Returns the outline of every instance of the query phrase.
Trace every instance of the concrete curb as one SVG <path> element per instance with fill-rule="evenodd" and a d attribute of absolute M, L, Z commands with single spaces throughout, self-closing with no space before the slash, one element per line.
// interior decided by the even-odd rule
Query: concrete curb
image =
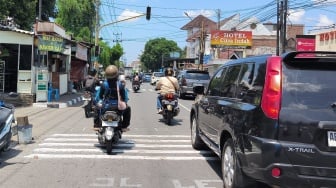
<path fill-rule="evenodd" d="M 78 96 L 78 97 L 71 99 L 66 102 L 41 102 L 33 103 L 33 107 L 52 108 L 65 108 L 76 104 L 77 103 L 82 101 L 83 100 L 81 96 Z"/>

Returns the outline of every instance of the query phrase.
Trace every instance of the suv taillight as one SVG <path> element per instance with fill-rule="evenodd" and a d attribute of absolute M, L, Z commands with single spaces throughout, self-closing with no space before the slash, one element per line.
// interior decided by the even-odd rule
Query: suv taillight
<path fill-rule="evenodd" d="M 261 107 L 267 117 L 274 119 L 277 119 L 279 114 L 280 109 L 281 91 L 281 64 L 282 60 L 281 57 L 277 56 L 272 56 L 267 59 L 265 81 L 262 98 L 261 105 Z"/>

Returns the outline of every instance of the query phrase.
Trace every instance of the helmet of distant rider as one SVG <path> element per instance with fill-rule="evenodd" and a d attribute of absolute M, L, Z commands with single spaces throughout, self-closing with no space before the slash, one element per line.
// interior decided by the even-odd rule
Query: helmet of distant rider
<path fill-rule="evenodd" d="M 125 75 L 120 75 L 119 78 L 120 81 L 126 81 Z"/>
<path fill-rule="evenodd" d="M 165 70 L 165 76 L 173 76 L 173 74 L 174 72 L 172 68 L 168 68 L 166 69 Z"/>
<path fill-rule="evenodd" d="M 105 70 L 105 75 L 106 79 L 113 79 L 118 77 L 118 68 L 114 65 L 109 65 Z"/>

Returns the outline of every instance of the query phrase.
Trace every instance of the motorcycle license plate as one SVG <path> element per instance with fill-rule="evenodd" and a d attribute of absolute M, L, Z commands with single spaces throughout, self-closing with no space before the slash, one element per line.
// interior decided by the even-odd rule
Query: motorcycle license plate
<path fill-rule="evenodd" d="M 83 100 L 86 101 L 91 101 L 91 98 L 87 98 L 83 97 Z"/>
<path fill-rule="evenodd" d="M 118 121 L 102 121 L 102 126 L 105 127 L 117 127 L 118 125 Z"/>
<path fill-rule="evenodd" d="M 199 86 L 203 86 L 203 84 L 195 83 L 194 82 L 193 87 Z"/>
<path fill-rule="evenodd" d="M 175 105 L 175 101 L 169 101 L 165 100 L 164 99 L 163 104 L 168 105 Z"/>
<path fill-rule="evenodd" d="M 328 140 L 328 146 L 331 147 L 336 147 L 336 132 L 334 131 L 329 131 L 327 132 Z"/>

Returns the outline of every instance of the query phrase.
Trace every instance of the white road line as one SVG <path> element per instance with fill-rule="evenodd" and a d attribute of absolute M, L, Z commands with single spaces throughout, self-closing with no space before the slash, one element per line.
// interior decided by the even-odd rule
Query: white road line
<path fill-rule="evenodd" d="M 122 144 L 124 143 L 119 143 L 113 146 L 116 147 L 135 147 L 140 148 L 138 147 L 145 148 L 182 148 L 192 148 L 191 145 L 171 145 L 153 144 L 142 144 L 128 143 Z M 96 146 L 101 144 L 95 143 L 40 143 L 39 146 Z"/>
<path fill-rule="evenodd" d="M 123 149 L 114 149 L 113 148 L 112 153 L 123 153 L 142 154 L 213 154 L 213 152 L 204 150 L 200 151 L 192 150 L 143 150 Z M 69 148 L 71 149 L 63 148 L 38 148 L 33 150 L 35 151 L 34 152 L 48 153 L 47 152 L 53 153 L 57 153 L 61 152 L 68 153 L 82 152 L 95 153 L 101 153 L 105 151 L 105 150 L 100 148 L 90 149 L 81 149 Z"/>
<path fill-rule="evenodd" d="M 139 135 L 123 134 L 122 137 L 132 137 L 137 138 L 141 137 L 146 138 L 190 138 L 190 135 Z M 53 134 L 52 137 L 97 137 L 97 135 L 95 134 Z"/>
<path fill-rule="evenodd" d="M 125 139 L 121 140 L 124 141 L 138 142 L 153 143 L 185 143 L 189 143 L 192 141 L 188 140 L 157 140 L 139 139 L 123 140 Z M 98 142 L 98 139 L 82 138 L 48 138 L 43 141 L 51 142 L 49 141 L 55 141 L 57 142 L 62 141 L 66 142 L 68 141 L 72 142 L 76 141 L 83 142 Z"/>
<path fill-rule="evenodd" d="M 189 108 L 185 106 L 180 103 L 178 104 L 181 108 L 182 106 L 186 111 L 190 112 L 190 108 Z"/>
<path fill-rule="evenodd" d="M 219 158 L 217 157 L 202 157 L 204 156 L 196 157 L 184 157 L 156 156 L 140 156 L 112 155 L 89 155 L 69 154 L 31 154 L 23 157 L 26 157 L 24 158 L 41 159 L 65 159 L 63 158 L 70 159 L 79 159 L 77 158 L 86 159 L 124 159 L 143 160 L 191 160 L 219 160 Z"/>
<path fill-rule="evenodd" d="M 150 160 L 220 160 L 211 150 L 205 151 L 207 150 L 198 151 L 193 149 L 190 143 L 190 135 L 129 135 L 125 134 L 119 143 L 115 144 L 113 147 L 112 153 L 121 155 L 106 155 L 106 149 L 97 141 L 97 135 L 93 134 L 54 134 L 50 137 L 46 138 L 42 142 L 38 144 L 38 148 L 34 149 L 32 154 L 25 156 L 25 158 L 42 159 L 72 159 L 76 158 L 89 159 L 117 159 Z"/>

